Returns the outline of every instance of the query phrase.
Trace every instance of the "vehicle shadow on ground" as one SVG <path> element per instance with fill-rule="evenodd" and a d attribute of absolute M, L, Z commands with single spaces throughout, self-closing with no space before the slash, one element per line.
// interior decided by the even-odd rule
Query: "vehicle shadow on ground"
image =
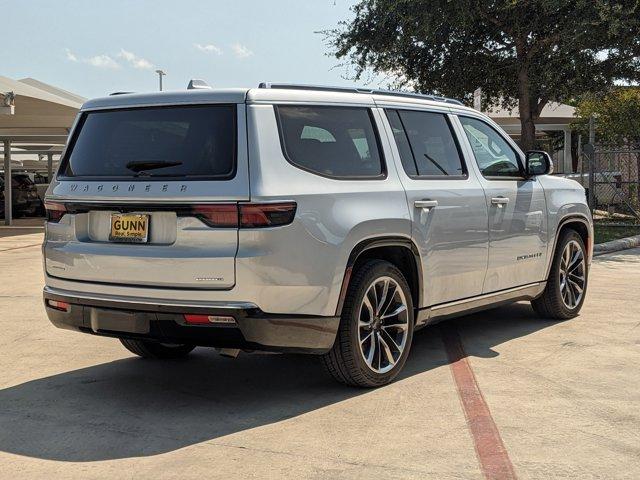
<path fill-rule="evenodd" d="M 285 420 L 371 391 L 346 387 L 336 383 L 324 373 L 317 358 L 309 356 L 241 354 L 235 361 L 221 357 L 209 350 L 199 349 L 190 358 L 177 361 L 159 362 L 128 358 L 31 381 L 0 391 L 0 450 L 25 456 L 62 461 L 84 462 L 155 455 L 241 431 Z M 518 304 L 450 321 L 458 330 L 469 356 L 496 357 L 494 347 L 515 338 L 527 335 L 554 323 L 537 318 L 528 304 Z M 412 352 L 399 381 L 448 364 L 438 325 L 416 333 Z"/>

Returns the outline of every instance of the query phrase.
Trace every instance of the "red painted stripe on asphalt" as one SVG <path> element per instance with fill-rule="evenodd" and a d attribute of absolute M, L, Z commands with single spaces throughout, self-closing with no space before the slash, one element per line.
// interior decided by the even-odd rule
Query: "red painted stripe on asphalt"
<path fill-rule="evenodd" d="M 486 479 L 497 480 L 517 479 L 516 474 L 497 427 L 477 382 L 455 325 L 449 323 L 441 326 L 441 334 L 459 396 L 472 437 L 482 473 Z"/>

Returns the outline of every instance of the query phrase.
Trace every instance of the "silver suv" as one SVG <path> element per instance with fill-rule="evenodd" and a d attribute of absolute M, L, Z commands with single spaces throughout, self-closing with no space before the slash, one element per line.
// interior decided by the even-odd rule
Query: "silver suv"
<path fill-rule="evenodd" d="M 523 152 L 490 118 L 451 99 L 385 91 L 263 84 L 258 89 L 195 89 L 182 92 L 116 95 L 89 101 L 81 109 L 56 176 L 46 195 L 47 220 L 44 259 L 46 282 L 44 297 L 48 317 L 58 327 L 118 338 L 132 353 L 149 358 L 173 358 L 186 355 L 196 346 L 214 347 L 233 357 L 241 350 L 317 353 L 337 380 L 351 385 L 377 386 L 390 382 L 405 365 L 415 329 L 443 319 L 526 299 L 544 319 L 568 319 L 578 314 L 585 297 L 593 240 L 592 222 L 583 189 L 577 182 L 551 176 L 552 162 L 546 152 Z"/>

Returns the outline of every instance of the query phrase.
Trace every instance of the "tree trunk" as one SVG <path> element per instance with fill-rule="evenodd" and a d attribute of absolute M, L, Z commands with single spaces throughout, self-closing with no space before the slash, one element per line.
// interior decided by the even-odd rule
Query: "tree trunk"
<path fill-rule="evenodd" d="M 523 151 L 527 151 L 535 149 L 535 132 L 536 130 L 534 121 L 530 111 L 529 113 L 524 115 L 521 112 L 520 116 L 521 126 L 521 138 L 520 145 Z"/>
<path fill-rule="evenodd" d="M 531 98 L 528 71 L 528 65 L 524 64 L 518 73 L 518 106 L 521 125 L 521 138 L 520 145 L 523 151 L 534 150 L 535 140 L 535 125 L 533 115 L 533 110 L 534 106 Z"/>

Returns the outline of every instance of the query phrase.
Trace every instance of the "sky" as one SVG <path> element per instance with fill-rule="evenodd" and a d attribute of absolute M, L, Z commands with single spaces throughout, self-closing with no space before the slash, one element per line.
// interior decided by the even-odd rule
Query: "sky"
<path fill-rule="evenodd" d="M 354 82 L 343 77 L 350 72 L 337 58 L 327 56 L 328 48 L 319 31 L 336 27 L 339 21 L 353 18 L 350 8 L 356 0 L 181 0 L 112 0 L 108 1 L 88 0 L 0 0 L 3 21 L 0 30 L 0 75 L 16 79 L 31 77 L 89 98 L 120 91 L 144 92 L 158 90 L 157 68 L 165 71 L 164 90 L 184 90 L 191 78 L 202 78 L 214 87 L 252 87 L 263 81 L 336 85 L 363 85 L 364 81 Z"/>

